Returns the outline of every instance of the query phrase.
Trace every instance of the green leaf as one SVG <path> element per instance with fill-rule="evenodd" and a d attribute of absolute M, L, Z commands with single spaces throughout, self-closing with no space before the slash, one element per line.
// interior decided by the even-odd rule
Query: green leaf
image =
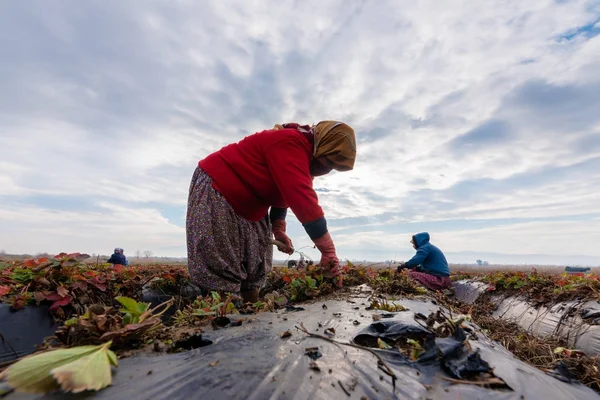
<path fill-rule="evenodd" d="M 558 354 L 562 353 L 567 349 L 563 347 L 558 347 L 554 350 L 554 354 Z"/>
<path fill-rule="evenodd" d="M 130 313 L 126 312 L 123 316 L 123 322 L 125 325 L 129 324 L 133 322 L 133 317 Z"/>
<path fill-rule="evenodd" d="M 220 300 L 220 296 L 218 292 L 214 291 L 212 291 L 211 294 L 212 297 L 215 302 L 219 302 Z"/>
<path fill-rule="evenodd" d="M 377 340 L 378 347 L 381 349 L 391 349 L 393 348 L 384 341 L 379 338 Z"/>
<path fill-rule="evenodd" d="M 286 297 L 282 295 L 277 298 L 275 302 L 280 306 L 283 306 L 287 304 L 288 302 L 287 298 Z"/>
<path fill-rule="evenodd" d="M 66 391 L 79 392 L 85 390 L 99 390 L 111 384 L 112 380 L 110 364 L 117 365 L 116 355 L 109 349 L 111 342 L 97 346 L 82 346 L 66 349 L 61 349 L 33 355 L 25 358 L 12 365 L 1 374 L 0 378 L 6 379 L 9 385 L 19 391 L 33 393 L 46 393 L 61 388 Z"/>
<path fill-rule="evenodd" d="M 201 309 L 200 309 L 193 313 L 193 314 L 197 316 L 212 316 L 216 315 L 216 312 L 212 311 L 213 312 L 207 312 Z"/>
<path fill-rule="evenodd" d="M 137 304 L 137 311 L 140 315 L 147 311 L 149 309 L 150 305 L 146 303 L 140 302 L 138 303 Z"/>
<path fill-rule="evenodd" d="M 265 303 L 261 301 L 257 301 L 257 302 L 253 304 L 253 307 L 259 309 L 263 308 L 264 306 L 265 308 Z"/>
<path fill-rule="evenodd" d="M 107 355 L 109 359 L 111 365 L 115 366 L 113 367 L 118 367 L 118 360 L 117 356 L 113 351 L 109 350 L 107 350 Z"/>
<path fill-rule="evenodd" d="M 233 312 L 236 309 L 235 304 L 234 304 L 230 302 L 230 303 L 227 304 L 226 308 L 226 312 L 229 313 Z"/>
<path fill-rule="evenodd" d="M 121 296 L 116 298 L 116 300 L 120 303 L 129 311 L 134 312 L 132 313 L 137 313 L 138 309 L 138 304 L 135 300 L 128 297 Z"/>

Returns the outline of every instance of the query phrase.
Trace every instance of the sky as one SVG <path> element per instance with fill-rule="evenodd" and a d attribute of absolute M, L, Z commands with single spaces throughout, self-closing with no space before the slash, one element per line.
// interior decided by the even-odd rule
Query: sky
<path fill-rule="evenodd" d="M 600 265 L 600 1 L 403 1 L 397 0 L 263 1 L 51 1 L 0 2 L 0 248 L 9 253 L 76 252 L 110 254 L 114 247 L 122 247 L 129 256 L 148 249 L 158 256 L 186 256 L 185 217 L 189 182 L 199 159 L 224 146 L 279 123 L 292 121 L 309 124 L 332 119 L 348 123 L 356 131 L 358 152 L 355 170 L 316 178 L 314 183 L 341 260 L 407 260 L 414 252 L 409 243 L 411 234 L 426 230 L 451 263 L 471 263 L 480 258 L 490 263 Z M 301 224 L 290 214 L 287 228 L 296 248 L 319 260 Z"/>

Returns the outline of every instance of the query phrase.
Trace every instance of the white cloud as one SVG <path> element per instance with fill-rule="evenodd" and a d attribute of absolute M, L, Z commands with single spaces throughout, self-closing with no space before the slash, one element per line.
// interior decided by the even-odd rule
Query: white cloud
<path fill-rule="evenodd" d="M 375 251 L 391 250 L 371 229 L 398 227 L 409 221 L 429 222 L 456 219 L 543 218 L 598 213 L 600 178 L 596 161 L 600 155 L 600 118 L 595 110 L 600 106 L 600 36 L 576 34 L 580 28 L 596 22 L 599 14 L 592 1 L 451 2 L 403 4 L 392 1 L 349 3 L 340 0 L 321 3 L 312 0 L 290 4 L 264 1 L 231 3 L 178 1 L 173 4 L 84 3 L 67 7 L 12 3 L 0 17 L 0 44 L 5 51 L 0 76 L 3 92 L 0 96 L 0 212 L 11 212 L 10 226 L 24 235 L 8 235 L 3 241 L 7 251 L 88 246 L 68 235 L 66 229 L 84 231 L 90 218 L 100 228 L 102 219 L 125 218 L 128 228 L 107 233 L 102 229 L 93 232 L 100 244 L 146 237 L 151 246 L 185 249 L 181 228 L 162 224 L 164 208 L 177 207 L 184 212 L 189 181 L 198 160 L 224 145 L 283 121 L 316 122 L 322 119 L 343 119 L 355 128 L 359 141 L 356 170 L 316 179 L 316 186 L 330 190 L 318 194 L 334 232 L 345 217 L 359 220 L 351 237 L 339 237 L 340 253 L 355 251 L 357 243 L 366 243 Z M 521 232 L 522 226 L 510 225 L 496 235 L 493 230 L 476 233 L 484 240 L 459 249 L 481 250 L 496 242 L 496 250 L 514 254 L 518 250 L 509 232 Z M 69 211 L 59 210 L 43 196 L 88 198 L 90 204 Z M 43 232 L 55 225 L 57 215 L 72 222 L 50 241 Z M 540 254 L 551 254 L 556 246 L 552 238 L 535 247 Z M 585 249 L 567 243 L 564 251 L 581 252 Z M 299 241 L 307 240 L 301 228 L 294 228 Z M 123 211 L 97 204 L 122 205 Z M 38 219 L 28 221 L 32 206 Z M 576 231 L 577 221 L 563 222 Z"/>
<path fill-rule="evenodd" d="M 163 255 L 175 256 L 180 254 L 185 245 L 185 230 L 172 224 L 155 210 L 140 208 L 128 208 L 113 204 L 98 204 L 98 210 L 85 212 L 67 211 L 54 211 L 32 206 L 22 206 L 4 207 L 0 209 L 0 223 L 3 228 L 0 232 L 0 244 L 7 245 L 6 250 L 14 253 L 61 252 L 82 252 L 102 254 L 109 254 L 114 247 L 122 247 L 131 255 L 137 250 L 151 249 Z M 31 244 L 33 238 L 35 245 Z"/>

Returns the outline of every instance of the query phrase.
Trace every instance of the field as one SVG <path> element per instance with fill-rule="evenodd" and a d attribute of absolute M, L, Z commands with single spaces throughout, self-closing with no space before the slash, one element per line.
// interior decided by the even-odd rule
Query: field
<path fill-rule="evenodd" d="M 431 293 L 411 280 L 405 273 L 398 274 L 385 265 L 355 266 L 350 263 L 343 268 L 344 286 L 341 290 L 334 289 L 333 278 L 315 265 L 303 270 L 276 267 L 270 275 L 257 304 L 242 304 L 238 297 L 225 293 L 213 293 L 205 298 L 189 295 L 190 283 L 185 264 L 177 263 L 166 265 L 150 259 L 128 267 L 107 265 L 82 255 L 61 253 L 57 256 L 23 260 L 14 258 L 0 261 L 0 301 L 9 304 L 14 311 L 27 306 L 47 305 L 54 318 L 62 324 L 55 336 L 41 345 L 44 350 L 85 345 L 109 344 L 119 357 L 126 357 L 136 352 L 155 349 L 158 343 L 164 351 L 177 352 L 185 349 L 184 343 L 197 332 L 210 326 L 228 325 L 232 314 L 253 314 L 272 311 L 306 301 L 331 298 L 345 298 L 351 287 L 366 284 L 373 288 L 379 297 L 371 306 L 382 310 L 395 311 L 392 299 L 427 295 L 434 298 L 442 305 L 486 329 L 490 337 L 501 343 L 521 359 L 543 370 L 550 370 L 558 363 L 562 363 L 581 381 L 596 390 L 600 390 L 600 363 L 597 356 L 587 356 L 568 349 L 564 352 L 556 350 L 567 346 L 559 340 L 534 337 L 511 322 L 489 317 L 494 305 L 483 301 L 474 306 L 468 306 L 440 293 Z M 576 298 L 600 299 L 600 277 L 594 273 L 567 275 L 562 267 L 524 266 L 487 266 L 453 265 L 452 280 L 475 279 L 490 284 L 489 292 L 523 296 L 539 304 L 549 304 Z M 143 304 L 146 287 L 172 298 L 166 303 L 151 306 Z M 171 317 L 164 319 L 166 310 L 172 310 Z"/>

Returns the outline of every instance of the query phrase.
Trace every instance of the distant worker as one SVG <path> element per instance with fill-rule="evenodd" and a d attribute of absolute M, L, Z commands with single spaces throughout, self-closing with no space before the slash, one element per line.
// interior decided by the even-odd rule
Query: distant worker
<path fill-rule="evenodd" d="M 408 276 L 431 290 L 442 290 L 450 288 L 452 283 L 449 277 L 450 273 L 448 263 L 442 251 L 437 247 L 430 243 L 430 235 L 426 232 L 414 234 L 411 240 L 412 245 L 417 251 L 415 255 L 408 261 L 398 266 L 398 273 L 405 269 L 410 269 Z"/>
<path fill-rule="evenodd" d="M 320 263 L 328 269 L 339 287 L 342 283 L 336 250 L 313 185 L 313 178 L 327 174 L 333 170 L 348 171 L 353 169 L 356 155 L 356 144 L 354 130 L 343 122 L 323 121 L 313 126 L 288 123 L 246 137 L 237 143 L 227 145 L 200 161 L 193 175 L 189 192 L 186 226 L 187 235 L 188 267 L 193 283 L 205 291 L 216 290 L 240 294 L 245 302 L 257 302 L 259 292 L 272 268 L 272 236 L 284 246 L 278 246 L 279 251 L 289 254 L 294 252 L 292 241 L 286 233 L 287 208 L 291 209 L 321 253 Z"/>
<path fill-rule="evenodd" d="M 129 262 L 124 254 L 124 250 L 121 248 L 116 248 L 115 247 L 114 252 L 111 256 L 107 261 L 107 263 L 110 263 L 116 265 L 121 265 L 125 266 L 129 265 Z"/>

